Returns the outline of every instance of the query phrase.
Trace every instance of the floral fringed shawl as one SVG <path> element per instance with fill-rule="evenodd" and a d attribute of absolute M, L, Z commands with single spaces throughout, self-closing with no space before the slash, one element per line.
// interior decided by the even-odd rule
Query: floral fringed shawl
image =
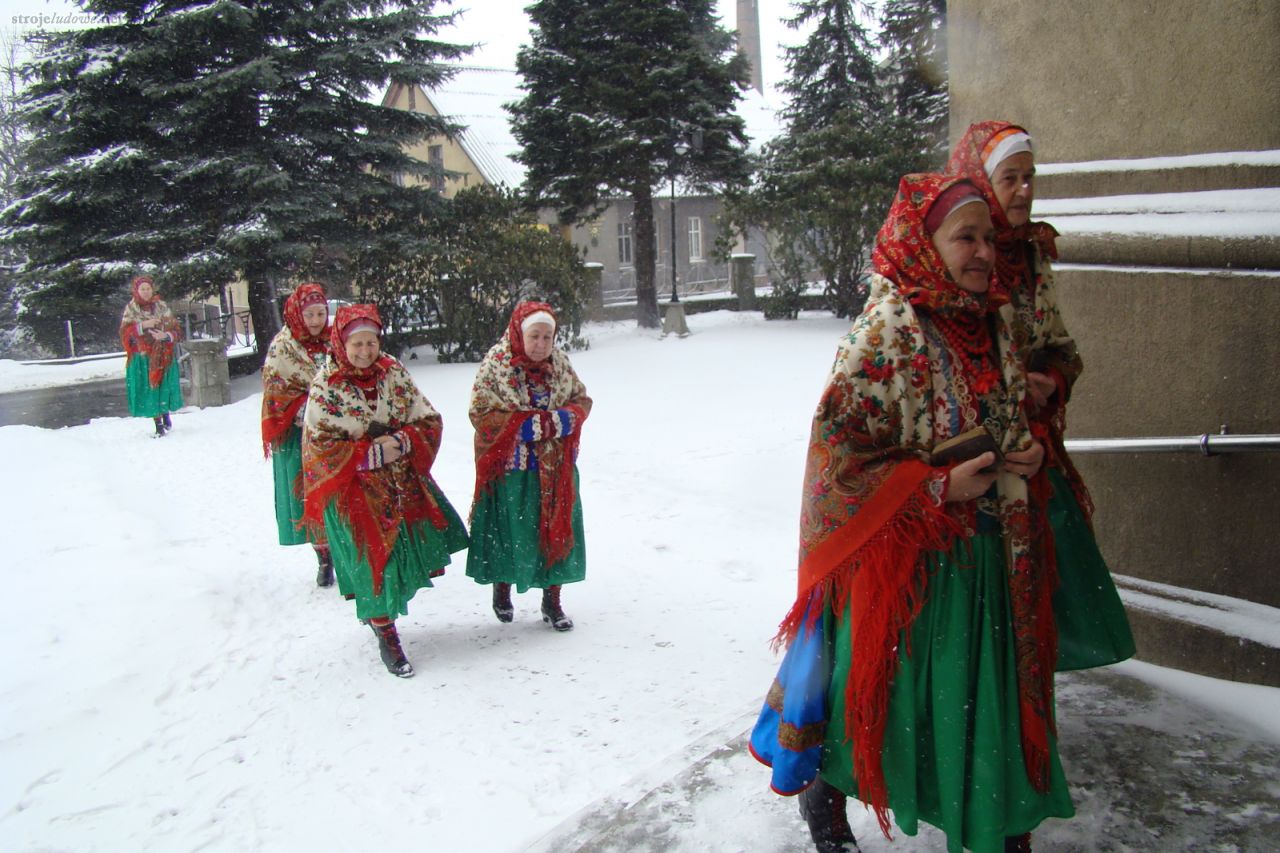
<path fill-rule="evenodd" d="M 1044 465 L 1062 468 L 1086 518 L 1091 518 L 1093 505 L 1086 486 L 1065 450 L 1066 404 L 1084 367 L 1074 341 L 1065 326 L 1057 302 L 1051 259 L 1057 259 L 1056 230 L 1046 222 L 1030 222 L 1014 229 L 995 195 L 985 168 L 985 156 L 995 139 L 1010 130 L 1026 133 L 1022 127 L 1003 121 L 986 121 L 972 124 L 958 142 L 948 162 L 947 172 L 968 178 L 986 197 L 996 231 L 998 284 L 1014 304 L 1013 329 L 1016 342 L 1026 361 L 1056 381 L 1058 393 L 1033 419 L 1033 427 L 1048 451 Z"/>
<path fill-rule="evenodd" d="M 572 513 L 576 495 L 573 471 L 583 423 L 591 411 L 592 401 L 570 363 L 568 356 L 557 347 L 544 362 L 534 362 L 524 354 L 521 324 L 529 315 L 541 311 L 555 316 L 549 304 L 525 301 L 516 307 L 502 339 L 490 349 L 482 361 L 472 391 L 469 412 L 475 431 L 476 486 L 475 500 L 508 470 L 509 462 L 515 455 L 523 423 L 542 412 L 566 409 L 572 412 L 572 430 L 564 436 L 543 438 L 535 442 L 541 498 L 539 537 L 540 549 L 549 566 L 561 562 L 575 546 L 572 524 Z M 547 411 L 533 406 L 531 382 L 545 386 L 551 392 Z"/>
<path fill-rule="evenodd" d="M 322 304 L 326 301 L 323 289 L 318 284 L 308 283 L 299 286 L 286 302 L 285 313 L 286 325 L 271 342 L 262 368 L 263 392 L 261 427 L 264 456 L 269 456 L 272 450 L 296 421 L 306 400 L 311 380 L 324 364 L 329 352 L 329 331 L 328 326 L 318 335 L 310 335 L 302 318 L 302 309 L 310 304 Z"/>
<path fill-rule="evenodd" d="M 154 294 L 150 300 L 143 300 L 138 291 L 140 283 L 153 283 L 149 277 L 141 276 L 134 279 L 131 285 L 133 297 L 125 306 L 120 327 L 120 337 L 126 356 L 126 366 L 137 354 L 147 355 L 149 360 L 148 380 L 152 388 L 159 388 L 165 373 L 173 362 L 176 344 L 182 340 L 181 327 L 167 305 Z M 156 330 L 167 333 L 172 336 L 170 340 L 157 340 L 139 326 L 140 322 L 152 319 L 161 320 Z"/>
<path fill-rule="evenodd" d="M 945 471 L 928 466 L 929 449 L 944 440 L 985 423 L 1005 452 L 1028 448 L 1031 438 L 1020 404 L 1026 380 L 1010 330 L 1008 306 L 997 310 L 992 322 L 1002 381 L 979 400 L 955 364 L 931 316 L 969 302 L 971 296 L 950 282 L 922 224 L 928 203 L 955 181 L 937 176 L 906 176 L 878 241 L 869 302 L 841 343 L 812 424 L 802 500 L 798 593 L 777 637 L 789 644 L 819 617 L 822 600 L 838 615 L 848 610 L 852 623 L 852 668 L 848 681 L 846 730 L 851 738 L 860 798 L 873 807 L 883 830 L 888 834 L 888 798 L 880 756 L 888 713 L 890 685 L 898 666 L 900 637 L 908 634 L 927 592 L 925 555 L 976 534 L 976 502 L 944 504 Z M 1047 786 L 1052 709 L 1053 633 L 1050 592 L 1031 527 L 1026 481 L 1004 471 L 998 476 L 998 502 L 991 509 L 1002 523 L 1014 610 L 1024 759 L 1030 779 L 1041 789 Z M 911 260 L 897 270 L 893 257 Z"/>
<path fill-rule="evenodd" d="M 346 358 L 339 336 L 344 312 L 353 311 L 348 320 L 377 313 L 373 306 L 353 306 L 341 308 L 333 327 L 334 356 L 312 381 L 305 412 L 302 448 L 305 507 L 303 519 L 308 526 L 322 526 L 326 506 L 333 500 L 340 518 L 350 526 L 357 546 L 372 568 L 374 594 L 381 594 L 385 565 L 395 546 L 401 524 L 411 525 L 428 519 L 438 531 L 447 527 L 446 517 L 428 487 L 435 485 L 430 471 L 442 439 L 442 418 L 419 390 L 407 370 L 396 359 L 383 355 L 369 368 L 356 370 Z M 390 432 L 402 432 L 411 440 L 411 453 L 381 467 L 364 469 L 372 439 L 368 431 L 375 422 Z"/>

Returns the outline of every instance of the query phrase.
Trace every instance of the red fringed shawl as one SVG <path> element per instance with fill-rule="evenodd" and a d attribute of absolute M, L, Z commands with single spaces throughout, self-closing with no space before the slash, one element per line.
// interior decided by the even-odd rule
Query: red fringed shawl
<path fill-rule="evenodd" d="M 339 517 L 350 526 L 359 552 L 369 560 L 375 594 L 381 594 L 385 565 L 396 544 L 401 525 L 429 520 L 436 529 L 443 530 L 448 523 L 431 490 L 435 484 L 429 472 L 439 449 L 442 433 L 442 418 L 416 386 L 407 370 L 396 359 L 383 355 L 371 367 L 361 370 L 350 364 L 341 345 L 340 330 L 355 319 L 378 316 L 372 306 L 353 306 L 340 309 L 334 324 L 335 355 L 311 385 L 306 409 L 303 437 L 304 524 L 322 527 L 326 505 L 334 500 Z M 405 432 L 412 441 L 412 453 L 378 469 L 358 470 L 373 441 L 367 433 L 375 421 L 391 432 Z"/>
<path fill-rule="evenodd" d="M 173 362 L 175 347 L 182 339 L 181 327 L 166 304 L 154 294 L 150 300 L 143 300 L 138 293 L 139 284 L 153 282 L 149 277 L 139 276 L 131 284 L 133 299 L 125 305 L 120 328 L 120 337 L 126 356 L 126 366 L 137 354 L 146 354 L 149 360 L 148 380 L 151 387 L 158 388 L 167 370 Z M 138 323 L 150 319 L 157 319 L 161 322 L 155 329 L 173 336 L 170 340 L 155 340 L 147 330 L 140 330 Z"/>
<path fill-rule="evenodd" d="M 574 431 L 567 436 L 538 440 L 534 449 L 537 458 L 541 499 L 539 529 L 540 550 L 550 566 L 564 559 L 574 547 L 572 512 L 576 496 L 573 471 L 580 438 L 581 426 L 590 413 L 592 402 L 565 353 L 556 348 L 544 362 L 533 362 L 524 352 L 521 322 L 539 310 L 555 315 L 549 304 L 527 301 L 515 307 L 504 337 L 487 353 L 481 364 L 472 390 L 470 417 L 475 429 L 476 487 L 474 501 L 508 470 L 520 440 L 520 430 L 524 422 L 544 411 L 533 407 L 530 384 L 536 383 L 550 390 L 549 410 L 568 408 L 574 415 Z"/>
<path fill-rule="evenodd" d="M 284 314 L 286 325 L 273 339 L 267 353 L 262 372 L 264 390 L 261 417 L 261 431 L 264 455 L 269 456 L 271 450 L 289 430 L 306 400 L 311 379 L 323 364 L 329 350 L 330 331 L 328 326 L 318 335 L 310 335 L 302 317 L 302 310 L 312 304 L 326 304 L 323 287 L 313 283 L 299 285 L 286 301 Z"/>
<path fill-rule="evenodd" d="M 841 346 L 813 422 L 802 502 L 799 582 L 796 601 L 781 626 L 779 640 L 793 639 L 812 597 L 821 595 L 839 619 L 847 610 L 853 625 L 846 722 L 860 797 L 872 807 L 887 836 L 889 828 L 887 791 L 880 756 L 887 719 L 890 685 L 898 667 L 900 638 L 908 635 L 928 591 L 926 554 L 949 549 L 957 538 L 976 532 L 976 502 L 944 505 L 945 471 L 927 466 L 928 449 L 951 436 L 984 422 L 998 427 L 997 438 L 1006 452 L 1027 447 L 1031 437 L 1019 402 L 1025 389 L 1004 308 L 993 319 L 1003 381 L 983 396 L 986 418 L 962 372 L 942 368 L 955 362 L 922 304 L 955 307 L 968 300 L 958 293 L 930 299 L 948 283 L 936 273 L 944 267 L 923 230 L 922 217 L 930 201 L 954 180 L 907 176 L 877 244 L 877 257 L 896 258 L 914 272 L 906 289 L 882 275 L 873 276 L 871 299 Z M 1033 537 L 1026 482 L 1004 472 L 998 477 L 998 513 L 1003 527 L 1014 610 L 1024 760 L 1033 785 L 1047 787 L 1052 707 L 1052 671 L 1056 656 L 1049 584 Z"/>

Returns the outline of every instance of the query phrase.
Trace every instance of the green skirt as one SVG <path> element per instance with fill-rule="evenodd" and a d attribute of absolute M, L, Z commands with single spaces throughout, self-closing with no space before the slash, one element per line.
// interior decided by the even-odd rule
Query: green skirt
<path fill-rule="evenodd" d="M 913 625 L 891 687 L 882 764 L 894 820 L 905 834 L 916 836 L 920 820 L 945 832 L 948 852 L 1003 853 L 1005 838 L 1031 831 L 1046 818 L 1075 815 L 1059 758 L 1056 738 L 1050 736 L 1050 782 L 1048 792 L 1038 793 L 1027 778 L 1021 745 L 1015 642 L 1003 548 L 999 535 L 990 532 L 958 545 L 948 554 L 939 554 L 928 582 L 927 599 Z M 845 693 L 852 649 L 848 614 L 837 620 L 828 610 L 828 637 L 832 637 L 833 674 L 828 695 L 830 710 L 820 773 L 830 783 L 853 797 L 858 792 L 852 766 L 852 749 L 845 736 Z"/>
<path fill-rule="evenodd" d="M 1048 507 L 1053 534 L 1059 584 L 1052 599 L 1058 632 L 1059 653 L 1057 671 L 1078 670 L 1117 663 L 1134 655 L 1135 644 L 1124 608 L 1107 566 L 1066 478 L 1058 470 L 1050 470 L 1049 475 L 1053 493 Z"/>
<path fill-rule="evenodd" d="M 578 473 L 575 466 L 575 499 L 572 512 L 573 548 L 565 558 L 549 567 L 539 548 L 540 488 L 538 471 L 513 471 L 507 473 L 481 495 L 473 510 L 471 529 L 471 545 L 468 553 L 466 574 L 481 584 L 502 583 L 514 584 L 518 592 L 583 581 L 585 577 L 586 559 L 581 500 L 578 484 Z"/>
<path fill-rule="evenodd" d="M 179 368 L 176 359 L 165 372 L 159 387 L 151 387 L 149 377 L 149 356 L 142 354 L 135 354 L 128 362 L 126 369 L 126 383 L 129 411 L 131 416 L 156 418 L 168 412 L 175 411 L 183 406 Z"/>
<path fill-rule="evenodd" d="M 279 544 L 286 546 L 306 544 L 309 540 L 308 533 L 298 525 L 303 513 L 303 501 L 297 490 L 301 468 L 301 429 L 295 425 L 290 427 L 277 447 L 272 449 L 272 462 L 274 482 L 274 502 Z"/>
<path fill-rule="evenodd" d="M 419 589 L 433 587 L 431 578 L 442 574 L 444 567 L 451 563 L 450 555 L 468 547 L 468 537 L 461 518 L 440 491 L 432 486 L 430 490 L 444 513 L 447 523 L 445 529 L 438 531 L 428 519 L 412 525 L 402 524 L 394 547 L 384 569 L 382 591 L 374 594 L 372 572 L 368 560 L 357 548 L 350 526 L 340 519 L 333 501 L 325 508 L 325 528 L 340 593 L 356 601 L 357 618 L 393 618 L 408 614 L 407 605 Z"/>

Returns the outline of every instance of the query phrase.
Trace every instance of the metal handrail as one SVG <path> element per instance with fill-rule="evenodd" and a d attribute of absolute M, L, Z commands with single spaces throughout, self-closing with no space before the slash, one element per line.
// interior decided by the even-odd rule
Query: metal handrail
<path fill-rule="evenodd" d="M 1204 456 L 1211 456 L 1230 453 L 1267 452 L 1280 452 L 1280 434 L 1239 435 L 1206 433 L 1198 436 L 1093 439 L 1074 439 L 1065 441 L 1066 448 L 1071 454 L 1094 453 L 1198 453 Z"/>

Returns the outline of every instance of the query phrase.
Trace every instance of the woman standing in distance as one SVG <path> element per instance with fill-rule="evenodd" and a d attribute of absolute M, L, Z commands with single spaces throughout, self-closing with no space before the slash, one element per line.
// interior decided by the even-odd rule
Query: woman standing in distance
<path fill-rule="evenodd" d="M 395 623 L 419 588 L 427 588 L 451 561 L 450 555 L 467 547 L 467 535 L 461 520 L 429 473 L 441 443 L 442 420 L 399 361 L 380 352 L 381 321 L 375 305 L 342 306 L 336 313 L 331 332 L 332 358 L 312 381 L 305 410 L 302 450 L 305 505 L 304 520 L 311 525 L 323 524 L 332 555 L 339 591 L 356 602 L 356 616 L 373 627 L 383 663 L 394 676 L 411 677 L 414 671 L 403 652 Z"/>
<path fill-rule="evenodd" d="M 983 193 L 990 207 L 995 232 L 997 284 L 1008 294 L 1013 306 L 1013 334 L 1028 369 L 1028 407 L 1032 429 L 1046 447 L 1047 493 L 1034 496 L 1047 506 L 1059 586 L 1054 595 L 1059 651 L 1058 672 L 1113 664 L 1134 655 L 1135 645 L 1125 611 L 1091 528 L 1092 505 L 1087 488 L 1065 449 L 1066 406 L 1083 364 L 1058 308 L 1051 259 L 1057 259 L 1056 232 L 1048 223 L 1031 221 L 1035 167 L 1032 139 L 1023 128 L 1005 121 L 986 121 L 971 125 L 958 143 L 948 163 L 948 171 L 969 178 Z"/>
<path fill-rule="evenodd" d="M 126 356 L 126 383 L 130 416 L 153 418 L 156 438 L 163 437 L 172 427 L 170 412 L 183 406 L 178 365 L 174 355 L 175 346 L 182 338 L 179 324 L 168 307 L 156 294 L 153 279 L 149 276 L 137 276 L 131 283 L 132 299 L 126 304 L 121 321 L 120 336 Z"/>
<path fill-rule="evenodd" d="M 939 175 L 907 175 L 876 241 L 870 299 L 841 345 L 813 421 L 801 513 L 801 554 L 798 596 L 779 633 L 790 645 L 751 737 L 752 754 L 773 768 L 772 787 L 781 794 L 801 793 L 800 806 L 818 851 L 857 849 L 845 812 L 845 795 L 857 796 L 872 808 L 887 836 L 890 812 L 902 831 L 914 836 L 922 819 L 945 832 L 950 853 L 1029 851 L 1029 831 L 1046 818 L 1074 814 L 1058 755 L 1054 725 L 1052 584 L 1032 531 L 1039 522 L 1027 498 L 1027 480 L 1038 472 L 1044 449 L 1031 437 L 1022 408 L 1025 378 L 999 292 L 992 293 L 993 235 L 986 204 L 971 182 Z M 1003 459 L 988 451 L 948 467 L 930 466 L 931 451 L 943 442 L 980 428 L 990 433 Z"/>
<path fill-rule="evenodd" d="M 311 541 L 317 556 L 318 568 L 316 582 L 321 588 L 334 584 L 333 565 L 328 546 L 319 527 L 309 530 L 301 526 L 303 507 L 301 468 L 301 429 L 310 382 L 327 361 L 329 348 L 328 307 L 325 291 L 319 283 L 302 283 L 286 300 L 284 311 L 285 325 L 270 343 L 262 369 L 263 391 L 261 430 L 264 454 L 272 458 L 274 485 L 274 502 L 279 544 L 286 546 L 299 545 Z"/>
<path fill-rule="evenodd" d="M 574 625 L 561 607 L 561 586 L 585 579 L 585 549 L 576 460 L 581 428 L 593 404 L 565 353 L 554 346 L 557 323 L 552 307 L 538 301 L 517 304 L 502 339 L 483 358 L 472 390 L 470 417 L 475 428 L 476 490 L 471 517 L 472 534 L 466 573 L 480 584 L 493 584 L 493 609 L 500 622 L 512 622 L 511 586 L 524 593 L 529 588 L 542 588 L 541 617 L 557 631 L 570 631 Z"/>

